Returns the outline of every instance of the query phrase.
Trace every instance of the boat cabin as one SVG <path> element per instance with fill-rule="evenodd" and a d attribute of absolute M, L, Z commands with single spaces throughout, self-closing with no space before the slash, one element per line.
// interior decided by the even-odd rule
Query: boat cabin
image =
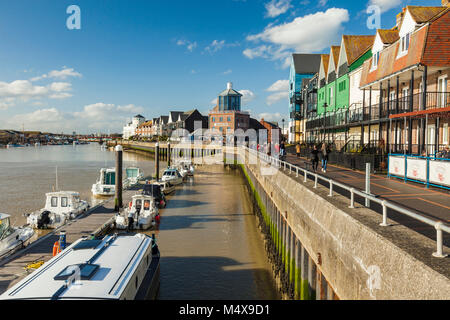
<path fill-rule="evenodd" d="M 137 212 L 139 214 L 145 213 L 147 211 L 151 211 L 153 208 L 154 204 L 154 200 L 153 196 L 149 195 L 136 195 L 132 197 L 131 206 L 129 209 L 133 212 Z"/>
<path fill-rule="evenodd" d="M 60 213 L 66 214 L 78 209 L 83 205 L 82 201 L 80 200 L 80 196 L 78 192 L 54 192 L 52 193 L 46 193 L 46 199 L 45 210 L 55 213 Z"/>
<path fill-rule="evenodd" d="M 6 214 L 0 213 L 0 240 L 4 239 L 14 232 L 14 230 L 11 226 L 10 223 L 10 215 Z"/>
<path fill-rule="evenodd" d="M 100 180 L 99 180 L 102 185 L 115 185 L 116 174 L 114 168 L 110 169 L 108 169 L 102 168 L 100 172 Z"/>

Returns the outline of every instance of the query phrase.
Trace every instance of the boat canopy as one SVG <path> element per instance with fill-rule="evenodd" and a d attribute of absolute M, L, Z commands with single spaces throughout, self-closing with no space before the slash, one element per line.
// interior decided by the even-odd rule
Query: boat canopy
<path fill-rule="evenodd" d="M 127 168 L 126 170 L 126 174 L 127 178 L 136 178 L 138 177 L 140 173 L 140 169 L 138 168 Z"/>

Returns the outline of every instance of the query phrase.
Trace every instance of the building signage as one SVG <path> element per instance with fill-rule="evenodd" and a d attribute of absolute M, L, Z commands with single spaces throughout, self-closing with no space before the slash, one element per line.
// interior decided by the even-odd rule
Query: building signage
<path fill-rule="evenodd" d="M 389 161 L 389 173 L 390 175 L 399 176 L 401 177 L 405 175 L 405 159 L 402 157 L 398 157 L 390 156 Z"/>
<path fill-rule="evenodd" d="M 435 161 L 433 160 L 429 162 L 429 181 L 434 184 L 441 185 L 450 186 L 450 161 L 441 161 L 437 160 Z"/>
<path fill-rule="evenodd" d="M 428 180 L 427 179 L 427 160 L 421 159 L 408 158 L 407 161 L 407 177 L 410 179 L 424 181 Z"/>

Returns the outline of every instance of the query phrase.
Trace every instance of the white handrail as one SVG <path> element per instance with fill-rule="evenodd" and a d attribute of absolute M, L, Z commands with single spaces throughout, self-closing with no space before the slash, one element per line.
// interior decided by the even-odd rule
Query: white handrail
<path fill-rule="evenodd" d="M 443 252 L 443 237 L 442 232 L 450 233 L 450 227 L 441 221 L 433 220 L 424 216 L 385 200 L 382 200 L 372 195 L 366 193 L 355 188 L 322 176 L 291 164 L 258 151 L 243 146 L 244 149 L 254 154 L 269 164 L 273 165 L 278 168 L 284 166 L 284 170 L 286 170 L 286 166 L 290 165 L 290 172 L 291 174 L 294 167 L 296 172 L 302 171 L 304 175 L 304 182 L 307 183 L 308 175 L 314 177 L 314 188 L 318 188 L 318 181 L 321 180 L 329 183 L 330 187 L 329 197 L 333 197 L 333 186 L 339 187 L 350 192 L 350 204 L 349 208 L 354 208 L 354 195 L 357 195 L 372 202 L 380 204 L 383 209 L 382 223 L 380 225 L 384 227 L 388 227 L 387 218 L 387 209 L 389 208 L 435 228 L 437 235 L 436 239 L 437 245 L 437 252 L 432 254 L 434 257 L 443 258 L 447 256 Z"/>

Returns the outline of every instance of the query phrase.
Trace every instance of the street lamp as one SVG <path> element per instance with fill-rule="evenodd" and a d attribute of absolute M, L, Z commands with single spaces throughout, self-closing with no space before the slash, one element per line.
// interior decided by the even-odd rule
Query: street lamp
<path fill-rule="evenodd" d="M 283 129 L 282 134 L 282 140 L 285 140 L 283 139 L 284 137 L 284 127 L 285 119 L 282 119 L 282 125 Z"/>
<path fill-rule="evenodd" d="M 326 128 L 325 130 L 326 124 L 326 110 L 328 106 L 326 102 L 324 104 L 324 114 L 323 129 L 324 132 L 323 141 L 325 141 L 326 133 Z"/>

